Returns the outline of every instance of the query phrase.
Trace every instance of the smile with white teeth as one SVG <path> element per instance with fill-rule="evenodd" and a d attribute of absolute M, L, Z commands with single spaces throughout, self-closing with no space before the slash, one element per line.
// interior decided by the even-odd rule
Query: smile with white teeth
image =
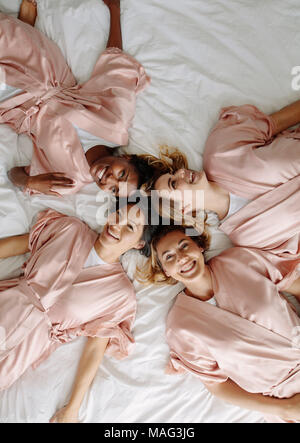
<path fill-rule="evenodd" d="M 117 240 L 119 240 L 119 237 L 118 237 L 113 233 L 111 231 L 109 226 L 108 225 L 107 232 L 111 237 L 112 237 Z"/>
<path fill-rule="evenodd" d="M 190 171 L 189 178 L 190 185 L 191 184 L 193 184 L 195 180 L 195 175 L 194 171 Z"/>
<path fill-rule="evenodd" d="M 101 181 L 104 175 L 107 170 L 108 167 L 104 167 L 98 175 L 99 182 L 100 181 Z"/>
<path fill-rule="evenodd" d="M 183 267 L 180 272 L 183 273 L 187 273 L 193 270 L 196 265 L 196 261 L 194 259 L 191 263 Z"/>

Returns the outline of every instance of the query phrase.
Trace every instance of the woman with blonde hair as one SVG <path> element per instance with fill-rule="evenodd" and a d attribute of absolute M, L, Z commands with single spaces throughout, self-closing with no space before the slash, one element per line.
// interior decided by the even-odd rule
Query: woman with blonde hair
<path fill-rule="evenodd" d="M 300 298 L 300 261 L 286 258 L 284 262 L 271 253 L 250 248 L 237 247 L 229 249 L 205 263 L 203 254 L 207 246 L 207 237 L 187 237 L 184 227 L 161 227 L 153 237 L 151 245 L 152 253 L 143 277 L 138 278 L 145 283 L 164 284 L 175 284 L 180 281 L 186 288 L 178 296 L 168 315 L 166 335 L 170 350 L 169 373 L 182 373 L 186 371 L 198 376 L 212 394 L 226 401 L 247 409 L 260 411 L 272 421 L 300 421 L 300 350 L 299 339 L 294 333 L 300 329 L 300 319 L 282 294 L 284 290 Z"/>
<path fill-rule="evenodd" d="M 226 108 L 221 111 L 220 120 L 207 139 L 203 160 L 203 170 L 195 171 L 188 169 L 186 157 L 176 149 L 170 156 L 170 150 L 162 154 L 160 159 L 156 159 L 156 167 L 160 166 L 162 173 L 149 181 L 143 186 L 148 192 L 154 190 L 163 193 L 164 201 L 171 200 L 172 205 L 178 205 L 180 211 L 195 219 L 193 224 L 197 226 L 197 218 L 204 210 L 215 212 L 221 222 L 220 229 L 227 234 L 235 245 L 255 247 L 271 251 L 277 254 L 299 254 L 300 210 L 300 130 L 284 131 L 300 121 L 300 101 L 298 101 L 269 116 L 250 105 Z M 161 208 L 163 215 L 169 215 L 170 212 L 162 210 L 169 205 L 164 204 Z M 199 207 L 197 196 L 201 195 Z"/>

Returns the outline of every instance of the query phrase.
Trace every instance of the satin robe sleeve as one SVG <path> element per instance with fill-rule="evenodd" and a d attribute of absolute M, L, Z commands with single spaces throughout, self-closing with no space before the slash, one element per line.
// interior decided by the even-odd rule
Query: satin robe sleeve
<path fill-rule="evenodd" d="M 271 252 L 276 255 L 298 258 L 300 257 L 300 208 L 299 204 L 300 192 L 300 175 L 299 175 L 249 203 L 222 223 L 220 227 L 223 232 L 228 236 L 235 245 L 261 249 Z"/>
<path fill-rule="evenodd" d="M 94 135 L 119 145 L 126 145 L 128 142 L 128 130 L 131 124 L 135 114 L 136 104 L 136 95 L 145 89 L 150 82 L 150 78 L 141 64 L 131 56 L 117 48 L 107 48 L 100 56 L 95 66 L 90 79 L 79 87 L 78 94 L 83 107 L 80 112 L 73 112 L 68 115 L 69 120 L 77 126 Z"/>
<path fill-rule="evenodd" d="M 257 144 L 258 147 L 263 145 L 272 139 L 275 127 L 272 118 L 262 112 L 254 106 L 250 105 L 244 105 L 240 106 L 231 106 L 222 109 L 219 116 L 219 120 L 211 133 L 207 142 L 207 148 L 211 153 L 230 152 L 233 148 L 236 152 L 240 149 L 247 151 L 247 147 L 249 147 L 249 142 Z"/>
<path fill-rule="evenodd" d="M 94 313 L 90 312 L 92 308 L 88 308 L 86 315 L 93 319 L 74 328 L 64 329 L 61 324 L 52 326 L 51 335 L 53 340 L 63 343 L 79 336 L 106 338 L 110 338 L 106 353 L 120 359 L 129 355 L 134 343 L 133 337 L 131 333 L 136 313 L 136 299 L 133 287 L 127 276 L 120 265 L 104 265 L 107 269 L 107 276 L 95 273 L 95 269 L 83 269 L 87 256 L 96 241 L 97 235 L 85 223 L 74 217 L 65 216 L 52 210 L 48 210 L 40 214 L 39 219 L 31 231 L 30 240 L 31 257 L 26 265 L 26 275 L 28 283 L 38 296 L 44 308 L 52 311 L 52 307 L 59 301 L 59 297 L 71 287 L 76 291 L 74 303 L 73 309 L 80 309 L 80 302 L 89 293 L 93 292 L 98 302 Z M 62 301 L 62 308 L 67 312 L 66 303 Z M 89 289 L 85 290 L 80 287 L 90 284 Z M 101 286 L 102 294 L 98 294 Z M 99 305 L 103 304 L 103 309 Z"/>
<path fill-rule="evenodd" d="M 244 105 L 242 106 L 233 106 L 222 109 L 218 122 L 208 137 L 205 148 L 203 160 L 204 169 L 209 179 L 222 185 L 232 192 L 249 199 L 253 199 L 294 178 L 300 173 L 299 139 L 300 135 L 298 131 L 286 131 L 274 137 L 275 125 L 271 116 L 266 115 L 253 105 Z"/>
<path fill-rule="evenodd" d="M 37 222 L 30 232 L 30 245 L 31 255 L 24 267 L 24 275 L 20 278 L 0 282 L 0 324 L 6 332 L 4 346 L 0 347 L 0 390 L 9 387 L 15 380 L 19 378 L 26 369 L 40 359 L 42 355 L 49 356 L 59 344 L 51 339 L 51 323 L 48 316 L 49 310 L 70 283 L 78 273 L 75 267 L 80 264 L 81 256 L 70 258 L 70 252 L 76 252 L 76 240 L 82 257 L 92 248 L 93 230 L 90 236 L 86 225 L 73 217 L 67 217 L 54 211 L 50 210 L 41 213 Z"/>
<path fill-rule="evenodd" d="M 126 358 L 133 350 L 135 343 L 134 338 L 131 332 L 134 323 L 136 311 L 135 293 L 133 297 L 129 297 L 125 309 L 120 309 L 116 316 L 110 315 L 98 316 L 100 317 L 92 321 L 88 322 L 77 328 L 69 329 L 66 333 L 68 336 L 73 338 L 83 336 L 93 338 L 108 338 L 109 340 L 105 354 L 111 356 L 119 360 Z"/>
<path fill-rule="evenodd" d="M 192 323 L 186 328 L 186 322 L 190 323 L 191 317 L 187 321 L 187 316 L 183 314 L 182 310 L 175 304 L 168 315 L 166 335 L 170 351 L 170 359 L 165 371 L 170 374 L 189 372 L 199 377 L 203 383 L 224 383 L 228 378 L 222 370 L 201 339 L 201 335 L 193 332 Z M 184 314 L 189 314 L 185 312 Z"/>

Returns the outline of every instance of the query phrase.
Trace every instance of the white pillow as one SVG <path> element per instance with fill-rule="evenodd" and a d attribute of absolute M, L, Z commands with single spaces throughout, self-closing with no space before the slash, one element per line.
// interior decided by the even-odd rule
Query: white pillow
<path fill-rule="evenodd" d="M 54 41 L 55 41 L 62 51 L 66 60 L 78 82 L 81 83 L 89 79 L 96 63 L 101 53 L 106 47 L 109 30 L 109 24 L 110 18 L 108 8 L 101 0 L 59 0 L 38 0 L 38 17 L 36 23 L 36 27 Z M 87 149 L 96 144 L 110 144 L 99 138 L 93 136 L 76 127 L 83 146 Z"/>
<path fill-rule="evenodd" d="M 21 3 L 21 0 L 0 0 L 0 11 L 4 13 L 16 16 L 18 15 L 19 8 Z"/>
<path fill-rule="evenodd" d="M 109 11 L 105 4 L 100 0 L 37 0 L 38 6 L 38 17 L 36 23 L 36 27 L 58 44 L 64 55 L 67 62 L 71 68 L 78 82 L 81 83 L 89 79 L 94 66 L 101 52 L 105 49 L 108 37 L 109 27 Z M 17 16 L 21 2 L 21 0 L 0 0 L 0 11 L 12 15 Z"/>

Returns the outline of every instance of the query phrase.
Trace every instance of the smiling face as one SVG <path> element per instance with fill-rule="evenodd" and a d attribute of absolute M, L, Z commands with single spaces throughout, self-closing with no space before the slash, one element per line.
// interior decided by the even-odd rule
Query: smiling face
<path fill-rule="evenodd" d="M 173 174 L 166 173 L 158 178 L 155 184 L 155 190 L 159 192 L 164 198 L 180 203 L 183 213 L 185 214 L 204 209 L 204 192 L 208 186 L 208 181 L 204 171 L 199 172 L 187 169 L 179 169 Z"/>
<path fill-rule="evenodd" d="M 107 223 L 99 237 L 99 246 L 110 250 L 111 255 L 118 258 L 123 254 L 131 249 L 142 249 L 145 243 L 142 239 L 146 220 L 145 221 L 145 216 L 141 210 L 137 205 L 128 205 L 109 216 Z"/>
<path fill-rule="evenodd" d="M 157 255 L 161 265 L 167 277 L 171 277 L 176 280 L 183 283 L 187 286 L 193 280 L 204 274 L 205 269 L 205 265 L 203 253 L 203 249 L 196 244 L 191 238 L 184 234 L 184 232 L 177 230 L 169 233 L 160 239 L 156 247 Z"/>
<path fill-rule="evenodd" d="M 133 165 L 126 158 L 122 157 L 107 156 L 101 158 L 91 165 L 90 172 L 95 182 L 102 190 L 113 194 L 116 196 L 125 197 L 132 194 L 138 188 L 138 173 Z"/>

